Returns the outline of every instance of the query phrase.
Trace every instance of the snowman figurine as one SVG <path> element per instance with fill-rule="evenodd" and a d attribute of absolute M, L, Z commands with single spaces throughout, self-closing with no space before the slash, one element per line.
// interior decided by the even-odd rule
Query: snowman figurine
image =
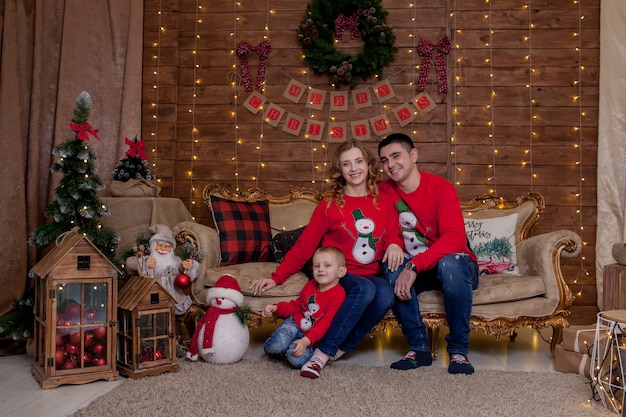
<path fill-rule="evenodd" d="M 244 297 L 240 290 L 238 282 L 230 275 L 223 275 L 217 281 L 215 285 L 207 291 L 207 303 L 209 307 L 197 324 L 186 358 L 192 361 L 197 361 L 199 355 L 206 362 L 218 364 L 229 364 L 241 361 L 249 345 L 250 336 L 248 327 L 240 319 L 236 314 L 237 308 L 243 305 Z"/>
<path fill-rule="evenodd" d="M 373 237 L 375 225 L 372 219 L 365 217 L 360 209 L 356 209 L 352 213 L 355 223 L 355 227 L 359 235 L 354 245 L 352 250 L 354 258 L 359 262 L 365 264 L 369 264 L 375 259 L 376 249 L 376 244 L 380 239 Z"/>

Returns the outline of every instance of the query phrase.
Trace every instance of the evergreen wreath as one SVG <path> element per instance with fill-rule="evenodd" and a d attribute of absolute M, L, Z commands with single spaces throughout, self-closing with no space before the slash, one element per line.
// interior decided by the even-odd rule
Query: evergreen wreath
<path fill-rule="evenodd" d="M 298 38 L 302 45 L 305 61 L 315 72 L 327 75 L 331 84 L 338 83 L 353 86 L 375 75 L 382 78 L 383 68 L 388 66 L 394 59 L 394 55 L 398 49 L 394 46 L 395 38 L 391 28 L 386 25 L 385 19 L 388 14 L 381 6 L 381 0 L 339 0 L 330 2 L 325 0 L 313 0 L 308 4 L 305 20 L 298 26 Z M 352 38 L 361 37 L 364 43 L 362 52 L 356 55 L 351 55 L 335 49 L 335 39 L 341 40 L 346 29 Z"/>

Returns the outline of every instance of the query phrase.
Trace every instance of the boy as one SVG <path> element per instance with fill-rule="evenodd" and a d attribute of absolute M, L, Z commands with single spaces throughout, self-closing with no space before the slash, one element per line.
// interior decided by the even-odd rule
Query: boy
<path fill-rule="evenodd" d="M 312 259 L 313 279 L 304 286 L 298 298 L 293 301 L 267 305 L 263 311 L 263 316 L 270 317 L 274 314 L 285 319 L 266 341 L 264 345 L 264 351 L 268 356 L 276 358 L 284 357 L 295 368 L 301 368 L 301 375 L 310 378 L 317 378 L 306 369 L 305 365 L 312 356 L 314 351 L 314 344 L 322 338 L 330 325 L 333 318 L 346 297 L 345 290 L 339 285 L 339 279 L 347 273 L 344 254 L 337 248 L 332 246 L 324 246 L 316 250 Z"/>

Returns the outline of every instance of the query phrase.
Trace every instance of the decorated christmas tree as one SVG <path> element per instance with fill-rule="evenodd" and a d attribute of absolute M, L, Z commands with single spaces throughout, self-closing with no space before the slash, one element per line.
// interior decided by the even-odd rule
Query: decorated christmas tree
<path fill-rule="evenodd" d="M 129 150 L 126 153 L 124 158 L 119 160 L 119 164 L 117 165 L 112 173 L 112 179 L 115 180 L 125 182 L 131 179 L 140 179 L 153 180 L 154 178 L 151 174 L 151 170 L 148 166 L 147 156 L 143 149 L 144 147 L 144 141 L 135 136 L 132 141 L 125 137 L 125 143 L 129 146 Z"/>
<path fill-rule="evenodd" d="M 105 227 L 100 223 L 99 217 L 110 215 L 108 207 L 102 203 L 96 193 L 105 187 L 96 172 L 95 165 L 96 156 L 87 144 L 90 136 L 99 140 L 97 135 L 98 130 L 92 128 L 88 121 L 92 104 L 91 96 L 86 92 L 82 92 L 77 99 L 70 126 L 74 137 L 55 147 L 52 152 L 58 159 L 51 165 L 51 172 L 64 174 L 55 192 L 55 201 L 46 208 L 44 214 L 53 220 L 39 227 L 29 236 L 29 244 L 44 247 L 55 241 L 60 235 L 77 227 L 79 233 L 85 234 L 108 259 L 114 260 L 115 250 L 119 241 L 119 237 L 112 229 Z"/>

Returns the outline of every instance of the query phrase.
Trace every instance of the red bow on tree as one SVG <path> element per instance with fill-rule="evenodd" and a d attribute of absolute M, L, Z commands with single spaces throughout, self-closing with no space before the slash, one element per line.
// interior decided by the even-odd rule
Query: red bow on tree
<path fill-rule="evenodd" d="M 438 52 L 435 62 L 436 66 L 438 90 L 439 93 L 447 93 L 447 79 L 445 58 L 444 54 L 446 54 L 450 51 L 451 45 L 450 41 L 448 37 L 444 37 L 436 44 L 424 40 L 420 40 L 420 44 L 417 47 L 417 51 L 422 58 L 422 63 L 418 79 L 417 92 L 422 92 L 426 90 L 426 84 L 430 68 L 432 58 L 433 50 L 437 48 Z"/>
<path fill-rule="evenodd" d="M 129 150 L 125 154 L 130 157 L 138 156 L 142 161 L 147 159 L 147 154 L 143 151 L 144 145 L 144 140 L 138 140 L 132 141 L 125 137 L 125 143 L 129 146 Z"/>
<path fill-rule="evenodd" d="M 89 139 L 88 134 L 90 134 L 99 140 L 98 135 L 97 137 L 98 130 L 92 128 L 88 122 L 84 122 L 80 124 L 70 123 L 70 127 L 76 134 L 79 139 L 84 141 Z"/>

